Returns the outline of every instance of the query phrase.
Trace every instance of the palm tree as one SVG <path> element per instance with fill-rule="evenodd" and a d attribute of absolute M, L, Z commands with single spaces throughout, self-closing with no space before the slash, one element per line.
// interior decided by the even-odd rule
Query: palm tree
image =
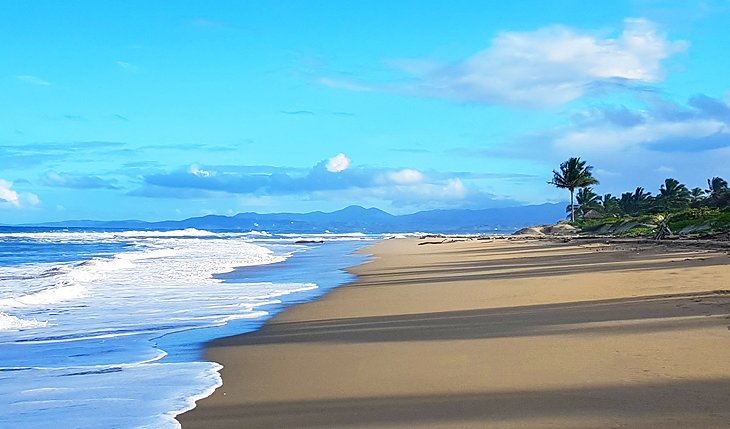
<path fill-rule="evenodd" d="M 690 192 L 685 185 L 673 178 L 667 178 L 660 188 L 660 193 L 657 197 L 657 201 L 661 207 L 667 211 L 673 211 L 688 206 L 691 198 Z"/>
<path fill-rule="evenodd" d="M 549 183 L 554 185 L 559 188 L 569 189 L 571 197 L 570 205 L 571 211 L 571 221 L 575 221 L 574 193 L 575 189 L 589 186 L 595 184 L 599 184 L 598 180 L 593 177 L 591 172 L 593 168 L 592 166 L 587 166 L 585 161 L 581 161 L 580 158 L 572 157 L 560 164 L 560 171 L 553 170 L 553 179 Z"/>
<path fill-rule="evenodd" d="M 711 195 L 711 196 L 728 191 L 728 182 L 720 177 L 715 177 L 707 180 L 708 188 L 705 192 Z"/>
<path fill-rule="evenodd" d="M 583 217 L 586 213 L 592 209 L 599 209 L 601 205 L 601 200 L 598 194 L 595 193 L 591 187 L 584 187 L 579 189 L 575 196 L 576 200 L 576 207 L 579 211 L 581 217 Z"/>
<path fill-rule="evenodd" d="M 644 187 L 637 187 L 634 193 L 628 192 L 622 194 L 619 202 L 619 206 L 622 212 L 628 215 L 636 215 L 643 214 L 651 203 L 652 201 L 651 192 L 645 192 Z"/>
<path fill-rule="evenodd" d="M 730 203 L 730 189 L 728 189 L 728 182 L 720 177 L 715 177 L 707 180 L 708 184 L 707 194 L 709 194 L 708 198 L 711 206 L 722 208 L 728 206 Z"/>
<path fill-rule="evenodd" d="M 701 187 L 696 187 L 690 190 L 690 197 L 692 208 L 696 208 L 701 206 L 706 197 L 705 191 Z"/>
<path fill-rule="evenodd" d="M 617 215 L 621 214 L 620 202 L 619 198 L 616 197 L 609 193 L 607 193 L 601 198 L 602 204 L 602 210 L 605 215 Z"/>
<path fill-rule="evenodd" d="M 705 196 L 705 192 L 702 188 L 698 187 L 696 187 L 690 190 L 690 196 L 692 201 L 698 201 L 704 198 Z"/>

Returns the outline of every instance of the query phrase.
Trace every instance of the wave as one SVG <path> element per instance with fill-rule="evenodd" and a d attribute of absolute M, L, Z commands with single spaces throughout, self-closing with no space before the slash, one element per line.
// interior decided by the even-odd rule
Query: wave
<path fill-rule="evenodd" d="M 44 321 L 19 319 L 20 318 L 0 312 L 0 331 L 14 331 L 47 326 L 48 322 Z"/>
<path fill-rule="evenodd" d="M 15 297 L 0 299 L 0 308 L 12 308 L 33 307 L 46 306 L 83 297 L 87 295 L 87 290 L 84 286 L 77 284 L 63 286 L 56 286 L 33 293 L 28 294 Z"/>
<path fill-rule="evenodd" d="M 223 243 L 192 238 L 160 238 L 151 234 L 144 243 L 138 243 L 144 250 L 120 253 L 107 257 L 99 257 L 73 264 L 65 264 L 48 267 L 35 266 L 7 269 L 11 275 L 0 277 L 0 282 L 12 282 L 16 290 L 31 290 L 35 291 L 0 299 L 0 308 L 38 306 L 53 304 L 87 296 L 88 287 L 98 281 L 112 279 L 120 284 L 145 280 L 157 280 L 157 284 L 220 281 L 211 279 L 214 274 L 229 272 L 240 266 L 269 264 L 283 261 L 288 255 L 274 255 L 269 249 L 239 240 L 227 240 Z"/>
<path fill-rule="evenodd" d="M 357 232 L 353 233 L 334 233 L 327 231 L 320 234 L 313 233 L 305 234 L 288 233 L 276 234 L 282 237 L 292 238 L 299 237 L 318 237 L 341 238 L 365 238 L 370 236 L 364 233 Z"/>
<path fill-rule="evenodd" d="M 116 231 L 94 232 L 73 232 L 69 231 L 39 232 L 14 232 L 0 233 L 0 238 L 18 238 L 33 239 L 41 241 L 64 242 L 93 242 L 102 240 L 132 238 L 151 238 L 216 237 L 220 235 L 210 231 L 191 228 L 165 231 L 145 230 Z"/>
<path fill-rule="evenodd" d="M 172 427 L 180 427 L 179 423 L 174 417 L 195 408 L 196 402 L 212 395 L 214 391 L 223 385 L 223 381 L 220 372 L 223 368 L 221 364 L 210 362 L 204 370 L 196 376 L 201 382 L 201 388 L 185 397 L 177 401 L 176 407 L 172 410 L 167 412 L 163 415 L 163 419 Z M 150 424 L 149 428 L 155 427 Z"/>
<path fill-rule="evenodd" d="M 113 258 L 101 258 L 93 259 L 72 265 L 66 264 L 44 269 L 38 274 L 37 270 L 29 269 L 26 275 L 0 279 L 20 284 L 25 290 L 36 289 L 38 284 L 44 286 L 39 290 L 0 299 L 0 308 L 42 307 L 82 298 L 88 296 L 88 285 L 104 277 L 105 273 L 133 267 L 132 258 L 127 257 L 122 253 Z"/>
<path fill-rule="evenodd" d="M 298 302 L 278 297 L 317 289 L 328 290 L 332 280 L 323 273 L 322 286 L 297 280 L 317 276 L 307 271 L 301 275 L 264 277 L 275 281 L 246 282 L 257 269 L 225 276 L 216 275 L 242 267 L 277 263 L 304 249 L 289 238 L 244 232 L 215 234 L 198 230 L 173 231 L 130 231 L 122 233 L 65 233 L 57 240 L 47 233 L 37 233 L 33 240 L 52 251 L 68 252 L 75 259 L 62 261 L 26 258 L 32 263 L 4 266 L 0 275 L 0 330 L 18 332 L 1 332 L 0 396 L 31 411 L 20 416 L 16 408 L 0 405 L 0 420 L 16 427 L 51 427 L 53 420 L 80 422 L 93 415 L 95 426 L 113 427 L 121 415 L 128 427 L 180 428 L 173 416 L 194 407 L 195 400 L 209 395 L 221 384 L 218 364 L 199 362 L 198 351 L 192 347 L 214 334 L 207 328 L 233 323 L 237 329 L 256 329 L 268 315 L 281 310 L 282 303 Z M 324 234 L 327 240 L 359 240 L 361 236 Z M 329 265 L 317 265 L 315 269 L 329 274 Z M 97 242 L 107 244 L 113 240 L 114 246 L 97 246 Z M 21 382 L 16 371 L 24 371 Z M 114 413 L 104 413 L 113 406 Z M 74 244 L 57 246 L 58 242 Z"/>
<path fill-rule="evenodd" d="M 272 250 L 247 242 L 240 234 L 236 237 L 211 237 L 207 231 L 191 230 L 161 232 L 145 232 L 146 238 L 140 238 L 138 231 L 124 233 L 135 239 L 133 250 L 90 259 L 80 262 L 55 264 L 49 263 L 5 267 L 0 280 L 0 310 L 5 314 L 0 324 L 0 330 L 21 330 L 58 326 L 55 330 L 74 338 L 81 337 L 74 326 L 83 322 L 72 315 L 70 320 L 64 314 L 70 311 L 80 314 L 88 314 L 100 324 L 111 316 L 120 324 L 138 326 L 132 330 L 146 331 L 141 326 L 160 326 L 156 319 L 168 310 L 167 316 L 188 327 L 203 323 L 218 324 L 241 318 L 262 317 L 266 314 L 252 311 L 254 307 L 266 304 L 255 302 L 260 300 L 249 295 L 257 293 L 253 290 L 239 297 L 231 288 L 215 288 L 224 281 L 213 277 L 217 274 L 229 272 L 243 266 L 270 264 L 285 260 L 290 254 L 275 255 Z M 254 305 L 242 307 L 234 306 L 216 315 L 216 302 L 239 302 L 238 298 Z M 285 286 L 267 285 L 263 296 L 278 296 L 282 293 L 290 293 Z M 121 314 L 114 307 L 115 302 L 130 309 L 137 317 Z M 26 320 L 28 314 L 42 314 L 47 321 Z M 94 236 L 100 233 L 70 233 L 75 236 L 89 235 Z M 88 307 L 82 313 L 78 313 L 80 307 Z M 201 306 L 199 310 L 190 307 Z"/>
<path fill-rule="evenodd" d="M 275 290 L 265 294 L 247 297 L 247 299 L 256 300 L 265 300 L 283 296 L 298 292 L 309 291 L 319 288 L 316 283 L 288 283 L 276 284 L 268 282 L 257 283 L 260 285 L 275 286 L 281 289 Z M 253 304 L 259 306 L 263 304 Z M 263 305 L 267 305 L 266 301 Z"/>
<path fill-rule="evenodd" d="M 210 231 L 193 228 L 188 228 L 181 230 L 159 231 L 128 231 L 112 233 L 121 237 L 215 237 L 219 234 Z"/>
<path fill-rule="evenodd" d="M 259 236 L 270 237 L 273 235 L 272 234 L 266 231 L 262 231 L 252 230 L 245 234 L 252 236 Z"/>

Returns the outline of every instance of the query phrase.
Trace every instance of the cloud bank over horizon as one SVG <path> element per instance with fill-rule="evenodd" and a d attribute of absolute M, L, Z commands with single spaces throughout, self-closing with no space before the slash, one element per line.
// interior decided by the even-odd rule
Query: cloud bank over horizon
<path fill-rule="evenodd" d="M 192 199 L 207 198 L 226 198 L 232 195 L 246 195 L 260 197 L 283 196 L 302 196 L 314 200 L 336 200 L 356 202 L 360 199 L 376 199 L 390 202 L 393 206 L 419 208 L 434 205 L 440 207 L 452 204 L 461 206 L 466 199 L 474 199 L 473 204 L 485 204 L 489 206 L 499 206 L 519 204 L 513 200 L 501 198 L 475 190 L 469 190 L 460 177 L 449 177 L 449 173 L 435 173 L 430 175 L 414 169 L 388 169 L 351 165 L 351 160 L 342 153 L 322 161 L 307 170 L 295 169 L 287 170 L 280 167 L 262 166 L 245 168 L 226 166 L 200 166 L 195 164 L 168 172 L 156 173 L 144 176 L 143 187 L 130 191 L 131 195 L 152 198 Z"/>

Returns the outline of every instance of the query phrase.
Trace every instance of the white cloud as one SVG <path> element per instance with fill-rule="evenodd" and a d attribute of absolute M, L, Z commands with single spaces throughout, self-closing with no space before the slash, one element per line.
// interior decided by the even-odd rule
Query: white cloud
<path fill-rule="evenodd" d="M 581 129 L 569 131 L 563 135 L 555 139 L 554 144 L 555 148 L 562 152 L 585 152 L 583 151 L 598 152 L 603 151 L 608 152 L 617 150 L 632 146 L 638 143 L 642 143 L 648 140 L 646 133 L 646 126 L 642 126 L 642 130 L 632 129 L 618 129 L 606 127 L 599 127 L 588 129 Z"/>
<path fill-rule="evenodd" d="M 621 151 L 641 146 L 648 147 L 661 151 L 688 152 L 693 152 L 712 149 L 722 144 L 721 140 L 726 140 L 725 145 L 730 145 L 730 127 L 726 122 L 716 119 L 697 117 L 689 117 L 676 120 L 671 120 L 646 114 L 644 122 L 632 126 L 624 127 L 608 123 L 601 123 L 588 126 L 579 126 L 566 129 L 554 139 L 554 147 L 563 153 L 605 153 Z"/>
<path fill-rule="evenodd" d="M 545 27 L 532 32 L 503 32 L 493 39 L 490 47 L 459 63 L 448 64 L 421 60 L 400 60 L 394 62 L 399 69 L 413 78 L 410 83 L 390 86 L 380 85 L 368 85 L 373 89 L 491 104 L 506 104 L 528 106 L 545 106 L 562 104 L 578 98 L 602 87 L 611 86 L 630 87 L 637 84 L 654 83 L 663 80 L 662 61 L 674 54 L 686 50 L 689 44 L 684 41 L 669 41 L 665 35 L 658 32 L 654 23 L 644 19 L 625 19 L 623 31 L 615 38 L 601 37 L 560 25 Z M 362 82 L 343 82 L 326 78 L 319 81 L 326 86 L 362 90 Z"/>
<path fill-rule="evenodd" d="M 45 86 L 51 85 L 51 83 L 43 79 L 36 76 L 30 75 L 19 75 L 14 77 L 17 77 L 15 78 L 23 82 L 34 85 Z"/>
<path fill-rule="evenodd" d="M 419 183 L 423 181 L 424 177 L 422 173 L 417 170 L 411 169 L 403 169 L 403 170 L 391 172 L 387 174 L 389 181 L 395 184 L 400 185 L 410 185 Z"/>
<path fill-rule="evenodd" d="M 210 177 L 214 175 L 215 174 L 203 169 L 201 169 L 198 165 L 194 164 L 190 166 L 188 171 L 192 174 L 199 177 Z"/>
<path fill-rule="evenodd" d="M 12 183 L 4 180 L 0 179 L 0 199 L 13 205 L 19 207 L 20 205 L 20 199 L 18 193 L 12 189 Z"/>
<path fill-rule="evenodd" d="M 458 178 L 454 179 L 451 179 L 443 189 L 445 196 L 455 199 L 462 199 L 466 197 L 468 192 L 465 186 L 462 181 Z"/>
<path fill-rule="evenodd" d="M 467 206 L 494 205 L 495 196 L 479 190 L 477 181 L 482 180 L 464 172 L 455 173 L 432 171 L 428 176 L 413 168 L 391 169 L 351 166 L 351 161 L 342 153 L 318 163 L 308 170 L 265 166 L 216 166 L 209 171 L 194 165 L 167 173 L 156 173 L 144 177 L 145 186 L 130 193 L 139 196 L 158 198 L 224 198 L 237 197 L 242 207 L 269 207 L 278 200 L 287 196 L 298 196 L 307 201 L 339 199 L 352 202 L 381 200 L 395 205 L 417 208 L 449 207 L 453 205 Z M 468 190 L 467 186 L 478 186 Z M 474 180 L 467 183 L 461 180 Z"/>
<path fill-rule="evenodd" d="M 40 198 L 35 194 L 31 193 L 26 193 L 22 195 L 24 199 L 29 205 L 34 206 L 39 205 L 41 202 Z"/>
<path fill-rule="evenodd" d="M 461 201 L 471 195 L 460 178 L 445 178 L 443 174 L 436 174 L 442 178 L 427 177 L 418 170 L 406 168 L 401 170 L 385 171 L 374 177 L 370 186 L 353 188 L 347 191 L 365 197 L 387 200 L 400 205 L 426 206 L 430 203 L 440 204 Z"/>
<path fill-rule="evenodd" d="M 350 165 L 351 161 L 342 153 L 341 153 L 333 157 L 328 160 L 326 167 L 329 172 L 338 173 L 342 172 L 348 169 Z"/>
<path fill-rule="evenodd" d="M 0 180 L 0 201 L 4 201 L 15 207 L 19 208 L 25 205 L 34 206 L 40 204 L 40 199 L 36 194 L 30 193 L 25 193 L 21 194 L 12 189 L 13 185 L 11 182 L 1 179 Z"/>
<path fill-rule="evenodd" d="M 596 177 L 601 181 L 598 192 L 619 194 L 642 186 L 655 193 L 663 179 L 673 177 L 692 187 L 705 185 L 707 178 L 727 175 L 727 161 L 730 157 L 730 101 L 698 94 L 682 105 L 656 96 L 644 97 L 645 104 L 641 106 L 595 106 L 573 115 L 573 121 L 570 125 L 551 130 L 527 138 L 516 152 L 516 156 L 535 157 L 557 163 L 571 156 L 578 156 L 595 166 Z"/>
<path fill-rule="evenodd" d="M 445 183 L 432 183 L 424 182 L 405 185 L 383 184 L 370 187 L 359 187 L 326 191 L 311 192 L 311 198 L 315 200 L 342 200 L 361 201 L 365 199 L 376 201 L 389 201 L 392 205 L 426 208 L 460 206 L 469 201 L 474 197 L 484 204 L 493 201 L 493 196 L 478 192 L 471 193 L 459 178 L 449 180 Z"/>
<path fill-rule="evenodd" d="M 47 183 L 53 183 L 51 184 L 61 185 L 65 183 L 65 181 L 63 177 L 57 173 L 55 172 L 48 172 L 45 178 Z"/>

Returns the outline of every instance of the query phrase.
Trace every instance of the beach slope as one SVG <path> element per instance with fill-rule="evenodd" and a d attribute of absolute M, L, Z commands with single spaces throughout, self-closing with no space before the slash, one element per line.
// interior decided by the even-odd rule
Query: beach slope
<path fill-rule="evenodd" d="M 360 278 L 315 302 L 295 306 L 270 321 L 261 331 L 214 341 L 206 350 L 206 359 L 223 364 L 223 386 L 179 419 L 184 429 L 199 428 L 551 428 L 686 427 L 721 428 L 730 426 L 730 290 L 730 259 L 726 252 L 628 243 L 610 245 L 603 242 L 493 239 L 456 241 L 405 239 L 383 241 L 369 249 L 374 261 L 352 269 Z"/>

